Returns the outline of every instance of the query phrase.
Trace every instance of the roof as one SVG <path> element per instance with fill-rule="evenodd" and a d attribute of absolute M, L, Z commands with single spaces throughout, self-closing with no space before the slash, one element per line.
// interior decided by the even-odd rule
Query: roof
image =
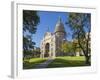
<path fill-rule="evenodd" d="M 59 17 L 58 21 L 55 27 L 55 32 L 65 32 L 65 29 L 63 23 L 61 22 L 61 18 Z"/>

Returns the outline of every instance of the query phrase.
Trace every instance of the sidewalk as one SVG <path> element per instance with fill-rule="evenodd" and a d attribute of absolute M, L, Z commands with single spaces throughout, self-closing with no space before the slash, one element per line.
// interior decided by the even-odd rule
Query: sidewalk
<path fill-rule="evenodd" d="M 55 59 L 48 59 L 48 60 L 42 63 L 40 63 L 40 64 L 35 67 L 37 68 L 46 68 L 48 65 L 49 64 Z"/>

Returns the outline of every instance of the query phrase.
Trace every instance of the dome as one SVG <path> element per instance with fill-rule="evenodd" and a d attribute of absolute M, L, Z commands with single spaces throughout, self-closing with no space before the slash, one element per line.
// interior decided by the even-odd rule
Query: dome
<path fill-rule="evenodd" d="M 59 16 L 59 19 L 55 27 L 55 32 L 65 32 L 64 26 L 62 22 L 61 23 L 61 18 Z"/>

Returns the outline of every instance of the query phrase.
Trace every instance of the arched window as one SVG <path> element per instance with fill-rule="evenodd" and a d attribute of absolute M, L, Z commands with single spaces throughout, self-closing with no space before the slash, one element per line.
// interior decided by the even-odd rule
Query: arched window
<path fill-rule="evenodd" d="M 50 45 L 49 43 L 46 43 L 45 48 L 45 53 L 44 57 L 49 57 Z"/>

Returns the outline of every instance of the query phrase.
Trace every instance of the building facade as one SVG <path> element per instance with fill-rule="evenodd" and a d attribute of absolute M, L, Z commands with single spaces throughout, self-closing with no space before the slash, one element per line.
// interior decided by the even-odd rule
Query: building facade
<path fill-rule="evenodd" d="M 60 52 L 61 45 L 65 40 L 66 42 L 66 32 L 64 26 L 64 24 L 62 22 L 60 16 L 55 26 L 55 29 L 53 33 L 48 31 L 49 32 L 46 32 L 41 42 L 40 47 L 41 54 L 40 57 L 42 58 L 46 57 L 53 58 L 57 56 L 62 56 L 63 55 L 61 51 Z"/>

